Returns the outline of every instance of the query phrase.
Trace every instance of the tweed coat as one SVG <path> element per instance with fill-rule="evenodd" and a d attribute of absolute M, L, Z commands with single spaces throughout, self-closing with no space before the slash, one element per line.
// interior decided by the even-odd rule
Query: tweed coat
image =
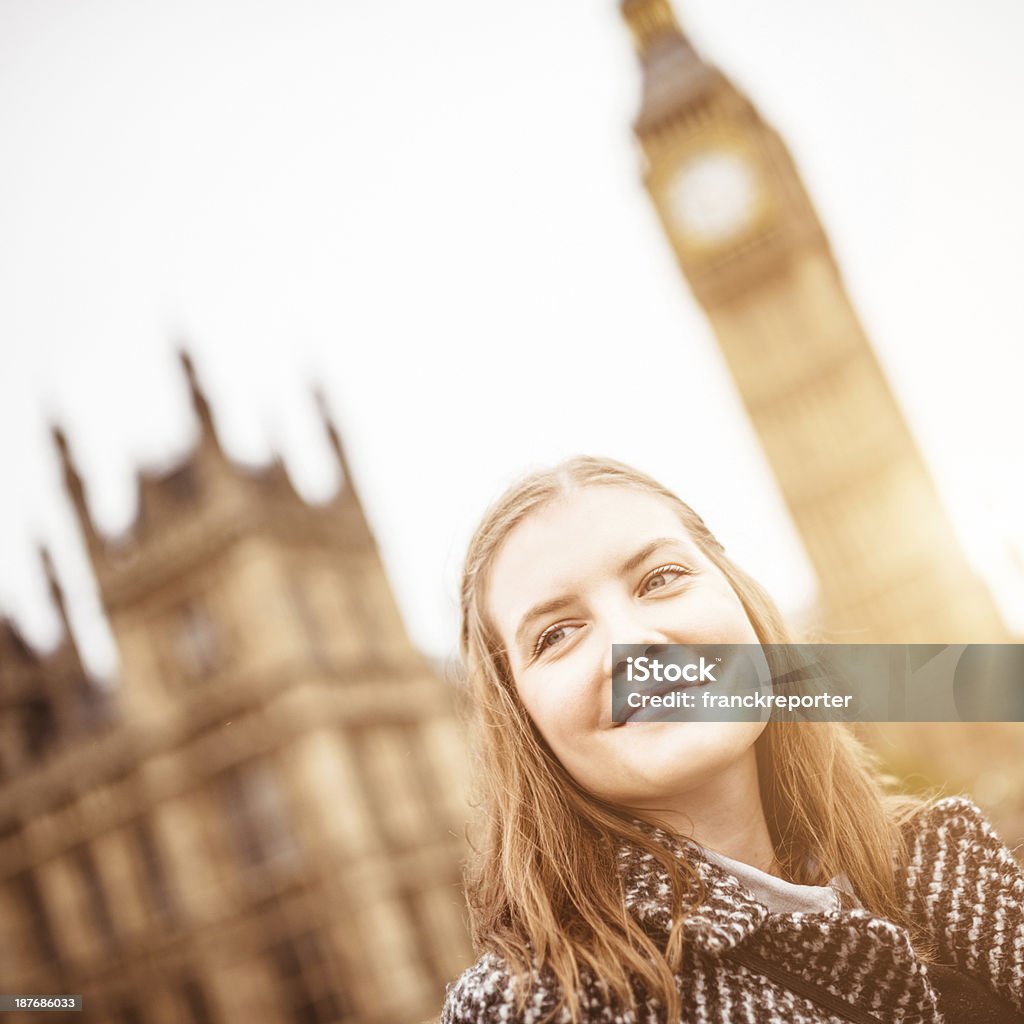
<path fill-rule="evenodd" d="M 699 849 L 655 830 L 658 839 L 696 866 L 708 893 L 705 903 L 684 919 L 685 951 L 677 979 L 682 1005 L 680 1024 L 834 1024 L 845 1021 L 892 1024 L 967 1024 L 1014 1021 L 1024 1009 L 1024 871 L 971 800 L 953 796 L 920 811 L 908 826 L 908 860 L 894 869 L 901 902 L 935 939 L 939 966 L 918 960 L 906 930 L 861 908 L 815 913 L 772 914 L 732 875 L 703 856 Z M 516 1013 L 509 973 L 498 955 L 486 953 L 448 988 L 440 1024 L 536 1024 L 550 1017 L 558 1002 L 557 982 L 545 969 L 534 969 L 525 1013 Z M 619 855 L 627 906 L 651 937 L 663 939 L 669 933 L 668 878 L 654 859 L 632 848 Z M 648 998 L 637 1012 L 615 1013 L 591 979 L 584 988 L 585 1024 L 665 1024 L 663 1012 Z M 570 1019 L 564 1008 L 553 1019 L 560 1024 Z"/>

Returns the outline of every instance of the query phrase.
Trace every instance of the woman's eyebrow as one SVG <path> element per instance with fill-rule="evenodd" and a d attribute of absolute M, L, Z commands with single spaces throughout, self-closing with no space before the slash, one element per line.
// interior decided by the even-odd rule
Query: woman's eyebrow
<path fill-rule="evenodd" d="M 540 603 L 529 610 L 521 619 L 515 635 L 515 644 L 522 648 L 528 628 L 534 620 L 568 606 L 576 600 L 575 595 L 564 595 L 559 597 Z M 680 544 L 679 538 L 663 537 L 651 541 L 624 562 L 620 569 L 620 575 L 626 575 L 633 571 L 655 552 L 663 547 Z"/>
<path fill-rule="evenodd" d="M 527 631 L 534 620 L 568 606 L 572 604 L 576 599 L 574 595 L 565 595 L 534 606 L 521 620 L 515 636 L 515 642 L 521 649 L 524 645 Z"/>
<path fill-rule="evenodd" d="M 652 541 L 628 559 L 621 567 L 620 574 L 625 575 L 639 567 L 647 558 L 662 547 L 681 544 L 678 538 L 662 537 Z"/>

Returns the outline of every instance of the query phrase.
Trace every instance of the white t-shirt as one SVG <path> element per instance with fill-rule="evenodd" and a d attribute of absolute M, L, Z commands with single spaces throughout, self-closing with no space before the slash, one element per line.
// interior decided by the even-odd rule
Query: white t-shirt
<path fill-rule="evenodd" d="M 863 907 L 854 893 L 850 882 L 845 874 L 838 874 L 826 886 L 806 885 L 789 882 L 750 865 L 735 860 L 708 848 L 698 847 L 708 860 L 732 874 L 757 900 L 765 905 L 771 913 L 785 914 L 792 913 L 817 913 L 843 910 Z"/>

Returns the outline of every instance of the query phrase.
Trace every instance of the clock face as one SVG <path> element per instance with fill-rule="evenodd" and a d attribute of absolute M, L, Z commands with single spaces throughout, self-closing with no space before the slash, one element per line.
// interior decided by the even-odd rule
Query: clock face
<path fill-rule="evenodd" d="M 723 242 L 740 233 L 753 222 L 759 206 L 759 191 L 756 171 L 740 153 L 723 149 L 704 151 L 692 157 L 683 164 L 669 182 L 668 197 L 673 217 L 689 239 L 701 245 L 712 245 Z"/>

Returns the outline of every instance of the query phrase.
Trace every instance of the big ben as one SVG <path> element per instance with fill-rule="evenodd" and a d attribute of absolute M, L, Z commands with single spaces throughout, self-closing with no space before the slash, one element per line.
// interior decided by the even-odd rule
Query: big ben
<path fill-rule="evenodd" d="M 718 69 L 701 57 L 680 28 L 668 0 L 623 0 L 620 8 L 632 32 L 643 71 L 643 95 L 633 129 L 645 159 L 645 183 L 684 276 L 707 315 L 819 580 L 821 622 L 829 638 L 846 642 L 991 642 L 1008 638 L 993 599 L 968 562 L 850 300 L 824 230 L 783 141 L 746 96 Z"/>

